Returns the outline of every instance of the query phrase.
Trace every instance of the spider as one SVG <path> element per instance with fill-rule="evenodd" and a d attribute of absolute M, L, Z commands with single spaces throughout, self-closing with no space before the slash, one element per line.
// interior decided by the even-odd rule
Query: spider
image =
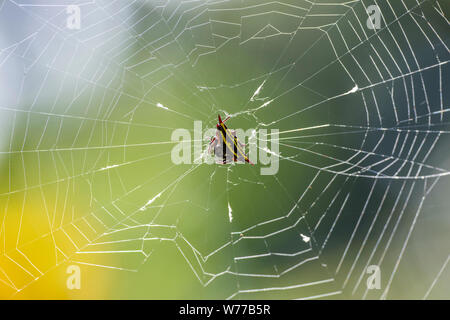
<path fill-rule="evenodd" d="M 236 131 L 228 129 L 225 123 L 230 117 L 229 115 L 223 122 L 219 114 L 218 117 L 219 122 L 216 126 L 217 129 L 215 136 L 211 138 L 208 150 L 209 154 L 213 153 L 216 157 L 216 163 L 221 164 L 226 164 L 234 162 L 245 162 L 253 164 L 244 152 L 245 145 L 238 140 L 236 136 Z"/>

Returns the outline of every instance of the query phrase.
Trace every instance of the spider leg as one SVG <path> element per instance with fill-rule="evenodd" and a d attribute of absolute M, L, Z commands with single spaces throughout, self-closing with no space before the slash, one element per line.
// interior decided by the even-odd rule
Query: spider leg
<path fill-rule="evenodd" d="M 216 141 L 216 137 L 215 136 L 211 138 L 208 149 L 208 152 L 210 155 L 211 151 L 217 143 Z"/>

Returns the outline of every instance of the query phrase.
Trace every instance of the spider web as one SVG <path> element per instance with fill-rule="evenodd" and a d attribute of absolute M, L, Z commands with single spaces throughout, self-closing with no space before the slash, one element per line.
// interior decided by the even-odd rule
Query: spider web
<path fill-rule="evenodd" d="M 170 264 L 160 283 L 191 277 L 199 286 L 181 297 L 245 299 L 250 298 L 450 298 L 444 289 L 449 277 L 448 199 L 443 198 L 448 187 L 448 105 L 448 5 L 443 1 L 273 1 L 259 0 L 121 1 L 56 1 L 0 0 L 1 131 L 0 150 L 2 178 L 0 197 L 1 213 L 0 285 L 6 296 L 15 296 L 43 280 L 50 273 L 69 264 L 79 264 L 91 270 L 120 273 L 119 277 L 138 276 L 153 264 Z M 170 161 L 172 131 L 180 127 L 193 131 L 193 120 L 201 120 L 206 128 L 215 126 L 217 114 L 230 115 L 229 128 L 280 129 L 280 170 L 275 176 L 260 176 L 259 166 L 202 164 L 175 165 Z M 73 4 L 81 7 L 81 29 L 66 29 L 66 6 Z M 381 272 L 381 289 L 373 291 L 366 284 L 368 266 L 378 265 Z M 382 12 L 381 29 L 367 28 L 368 6 L 377 5 Z"/>

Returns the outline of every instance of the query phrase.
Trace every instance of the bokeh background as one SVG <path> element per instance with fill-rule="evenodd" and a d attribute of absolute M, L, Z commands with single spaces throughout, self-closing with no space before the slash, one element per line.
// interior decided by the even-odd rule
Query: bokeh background
<path fill-rule="evenodd" d="M 346 299 L 450 298 L 449 141 L 448 50 L 449 38 L 447 1 L 265 1 L 257 0 L 132 1 L 0 0 L 0 297 L 4 299 L 278 299 L 309 298 Z M 280 163 L 277 175 L 261 176 L 261 165 L 173 164 L 171 133 L 181 127 L 193 132 L 194 120 L 201 120 L 205 129 L 215 127 L 217 115 L 230 115 L 229 128 L 279 129 L 280 133 Z M 68 265 L 81 267 L 81 289 L 72 291 L 66 286 Z M 368 265 L 380 266 L 381 289 L 367 290 Z M 367 28 L 368 6 L 377 4 L 381 11 L 381 29 Z M 68 5 L 80 7 L 80 29 L 67 28 Z M 203 137 L 203 145 L 206 150 L 210 138 Z"/>

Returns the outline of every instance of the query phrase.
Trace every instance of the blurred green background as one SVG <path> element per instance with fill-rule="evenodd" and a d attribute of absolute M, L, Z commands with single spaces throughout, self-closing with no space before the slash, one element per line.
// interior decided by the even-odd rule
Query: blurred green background
<path fill-rule="evenodd" d="M 173 1 L 116 1 L 86 3 L 41 1 L 25 2 L 0 1 L 0 219 L 0 294 L 1 298 L 128 299 L 290 299 L 294 298 L 387 299 L 449 298 L 449 282 L 448 141 L 448 45 L 447 5 L 442 1 L 406 1 L 399 3 L 377 1 L 383 15 L 381 30 L 371 30 L 366 27 L 368 1 Z M 230 129 L 277 129 L 281 132 L 324 125 L 320 128 L 280 134 L 280 167 L 276 175 L 260 175 L 261 165 L 173 164 L 171 133 L 181 127 L 193 132 L 194 120 L 201 120 L 205 130 L 215 126 L 218 116 L 232 115 L 227 124 Z M 81 266 L 81 290 L 66 289 L 66 267 L 73 264 Z M 381 289 L 366 290 L 367 266 L 379 265 L 381 273 Z M 67 29 L 66 5 L 79 5 L 81 17 L 80 30 Z"/>

